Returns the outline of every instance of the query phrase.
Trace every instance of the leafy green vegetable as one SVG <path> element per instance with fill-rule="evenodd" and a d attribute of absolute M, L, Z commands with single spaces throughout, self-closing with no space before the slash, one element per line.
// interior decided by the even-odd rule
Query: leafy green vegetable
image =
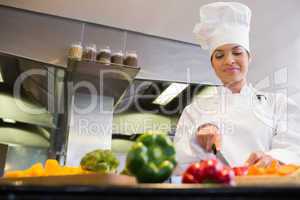
<path fill-rule="evenodd" d="M 99 149 L 88 153 L 82 158 L 80 163 L 81 167 L 85 170 L 96 172 L 109 173 L 115 172 L 118 166 L 119 166 L 119 162 L 115 155 L 109 150 L 103 150 Z"/>

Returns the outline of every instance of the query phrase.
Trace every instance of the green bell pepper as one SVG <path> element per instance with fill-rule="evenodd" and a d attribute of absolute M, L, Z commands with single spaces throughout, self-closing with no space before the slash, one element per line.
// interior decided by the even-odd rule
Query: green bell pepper
<path fill-rule="evenodd" d="M 157 134 L 145 133 L 137 139 L 130 149 L 127 155 L 126 164 L 126 169 L 130 174 L 135 176 L 139 182 L 144 183 L 157 183 L 165 181 L 169 177 L 170 177 L 177 164 L 175 157 L 175 149 L 172 142 L 169 137 L 165 134 Z"/>

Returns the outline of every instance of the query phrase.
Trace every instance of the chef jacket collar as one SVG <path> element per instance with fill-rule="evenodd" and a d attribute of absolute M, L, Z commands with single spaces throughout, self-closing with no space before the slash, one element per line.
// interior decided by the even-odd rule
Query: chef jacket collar
<path fill-rule="evenodd" d="M 221 86 L 221 93 L 226 94 L 236 95 L 245 96 L 250 95 L 252 93 L 252 89 L 253 89 L 252 85 L 249 83 L 250 84 L 245 84 L 242 88 L 240 92 L 241 93 L 232 93 L 232 91 L 226 87 L 225 86 Z"/>

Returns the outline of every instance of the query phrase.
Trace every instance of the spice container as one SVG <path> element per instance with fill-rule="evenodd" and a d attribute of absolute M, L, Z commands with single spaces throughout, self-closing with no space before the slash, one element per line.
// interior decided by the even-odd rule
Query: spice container
<path fill-rule="evenodd" d="M 138 65 L 138 56 L 136 52 L 132 51 L 131 52 L 127 52 L 124 60 L 123 64 L 126 65 L 134 67 L 137 67 Z"/>
<path fill-rule="evenodd" d="M 111 57 L 111 63 L 114 64 L 118 64 L 122 65 L 124 60 L 124 53 L 123 55 L 122 51 L 118 51 L 118 52 L 113 53 Z"/>
<path fill-rule="evenodd" d="M 97 52 L 96 46 L 95 44 L 91 44 L 91 45 L 86 46 L 83 52 L 83 54 L 82 58 L 87 60 L 91 60 L 95 61 L 96 60 Z"/>
<path fill-rule="evenodd" d="M 79 42 L 72 44 L 70 48 L 69 49 L 68 54 L 68 58 L 71 60 L 81 60 L 83 52 L 81 43 Z"/>
<path fill-rule="evenodd" d="M 109 47 L 105 47 L 105 48 L 100 49 L 97 55 L 97 61 L 99 61 L 105 64 L 110 64 L 111 56 L 111 49 Z"/>

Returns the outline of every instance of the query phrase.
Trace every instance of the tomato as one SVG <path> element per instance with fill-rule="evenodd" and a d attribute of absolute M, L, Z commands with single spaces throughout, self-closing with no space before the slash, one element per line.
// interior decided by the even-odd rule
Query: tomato
<path fill-rule="evenodd" d="M 207 178 L 214 179 L 215 176 L 218 172 L 222 170 L 223 166 L 221 163 L 214 159 L 209 159 L 211 160 L 207 160 L 202 162 L 204 173 L 205 174 Z"/>
<path fill-rule="evenodd" d="M 193 175 L 186 173 L 185 173 L 182 178 L 182 183 L 198 183 L 198 182 Z"/>
<path fill-rule="evenodd" d="M 217 172 L 215 178 L 217 182 L 227 184 L 232 184 L 234 179 L 235 173 L 234 175 L 234 171 L 230 168 L 228 167 L 224 167 L 222 170 Z"/>

